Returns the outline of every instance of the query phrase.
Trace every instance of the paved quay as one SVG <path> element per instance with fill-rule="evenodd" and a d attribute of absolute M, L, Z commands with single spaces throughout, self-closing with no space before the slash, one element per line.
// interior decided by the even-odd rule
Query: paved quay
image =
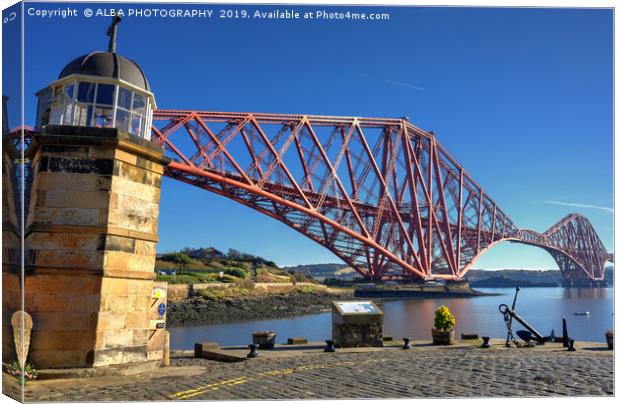
<path fill-rule="evenodd" d="M 525 348 L 503 348 L 500 341 L 495 341 L 494 347 L 486 349 L 463 343 L 449 347 L 436 347 L 416 344 L 411 350 L 402 350 L 396 346 L 380 348 L 340 349 L 335 353 L 325 353 L 318 349 L 311 349 L 291 355 L 281 354 L 271 356 L 264 350 L 259 358 L 231 363 L 188 357 L 173 357 L 169 368 L 163 368 L 132 376 L 110 376 L 75 379 L 40 380 L 28 383 L 25 395 L 26 401 L 123 401 L 291 399 L 370 398 L 545 396 L 613 396 L 613 353 L 599 344 L 576 343 L 577 352 L 568 352 L 559 344 L 548 344 L 543 347 Z M 18 385 L 4 373 L 4 394 L 17 392 Z"/>

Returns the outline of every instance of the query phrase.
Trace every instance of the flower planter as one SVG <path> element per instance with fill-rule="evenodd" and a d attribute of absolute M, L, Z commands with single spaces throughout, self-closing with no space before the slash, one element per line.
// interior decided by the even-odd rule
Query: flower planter
<path fill-rule="evenodd" d="M 432 339 L 434 345 L 452 345 L 454 342 L 455 333 L 454 330 L 449 331 L 445 331 L 437 330 L 434 327 L 432 330 Z"/>
<path fill-rule="evenodd" d="M 454 325 L 456 324 L 456 320 L 447 307 L 442 305 L 435 312 L 434 326 L 432 329 L 432 337 L 434 345 L 450 345 L 454 343 L 455 334 L 454 329 Z"/>
<path fill-rule="evenodd" d="M 608 347 L 608 349 L 613 350 L 613 349 L 614 331 L 609 331 L 605 333 L 606 340 Z"/>
<path fill-rule="evenodd" d="M 274 347 L 276 338 L 276 332 L 260 332 L 258 333 L 253 333 L 252 337 L 253 343 L 257 345 L 261 349 L 271 349 Z"/>

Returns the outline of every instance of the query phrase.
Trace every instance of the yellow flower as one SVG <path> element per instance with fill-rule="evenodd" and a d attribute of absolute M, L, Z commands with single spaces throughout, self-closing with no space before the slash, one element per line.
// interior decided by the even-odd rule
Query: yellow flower
<path fill-rule="evenodd" d="M 434 323 L 435 329 L 442 331 L 449 331 L 453 328 L 456 323 L 455 317 L 452 315 L 447 307 L 442 305 L 435 312 L 435 318 Z"/>

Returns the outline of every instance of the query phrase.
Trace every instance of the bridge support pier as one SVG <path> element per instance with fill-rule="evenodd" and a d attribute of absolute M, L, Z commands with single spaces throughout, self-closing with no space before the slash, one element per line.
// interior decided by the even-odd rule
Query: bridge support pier
<path fill-rule="evenodd" d="M 32 185 L 28 191 L 29 205 L 25 227 L 25 310 L 32 315 L 34 326 L 32 332 L 30 359 L 38 368 L 70 368 L 146 362 L 148 357 L 150 328 L 150 305 L 153 286 L 161 178 L 166 161 L 159 145 L 113 129 L 48 125 L 34 140 L 26 155 L 32 162 Z"/>
<path fill-rule="evenodd" d="M 562 281 L 562 287 L 569 288 L 603 288 L 608 287 L 608 282 L 605 280 L 596 281 L 588 279 L 572 280 L 566 280 L 566 279 Z"/>

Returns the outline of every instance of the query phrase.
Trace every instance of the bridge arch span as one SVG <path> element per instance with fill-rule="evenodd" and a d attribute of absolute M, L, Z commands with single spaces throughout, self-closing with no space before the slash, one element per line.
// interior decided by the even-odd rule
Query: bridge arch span
<path fill-rule="evenodd" d="M 579 260 L 572 256 L 567 252 L 556 247 L 534 243 L 529 241 L 517 238 L 504 238 L 493 242 L 480 251 L 465 267 L 463 271 L 463 277 L 470 270 L 475 262 L 483 255 L 497 245 L 506 242 L 515 243 L 539 248 L 547 252 L 555 261 L 565 280 L 575 283 L 591 280 L 592 281 L 599 281 L 604 279 L 604 264 L 607 260 L 601 262 L 594 269 L 589 271 L 577 261 Z"/>
<path fill-rule="evenodd" d="M 581 215 L 568 215 L 543 234 L 519 228 L 438 142 L 434 134 L 415 127 L 405 119 L 341 117 L 298 115 L 159 110 L 155 112 L 152 140 L 162 145 L 172 161 L 166 168 L 165 175 L 229 198 L 282 222 L 327 248 L 367 279 L 381 280 L 396 279 L 405 280 L 462 279 L 478 256 L 501 241 L 514 241 L 544 248 L 552 254 L 567 279 L 602 279 L 604 260 L 608 255 L 589 221 Z"/>

